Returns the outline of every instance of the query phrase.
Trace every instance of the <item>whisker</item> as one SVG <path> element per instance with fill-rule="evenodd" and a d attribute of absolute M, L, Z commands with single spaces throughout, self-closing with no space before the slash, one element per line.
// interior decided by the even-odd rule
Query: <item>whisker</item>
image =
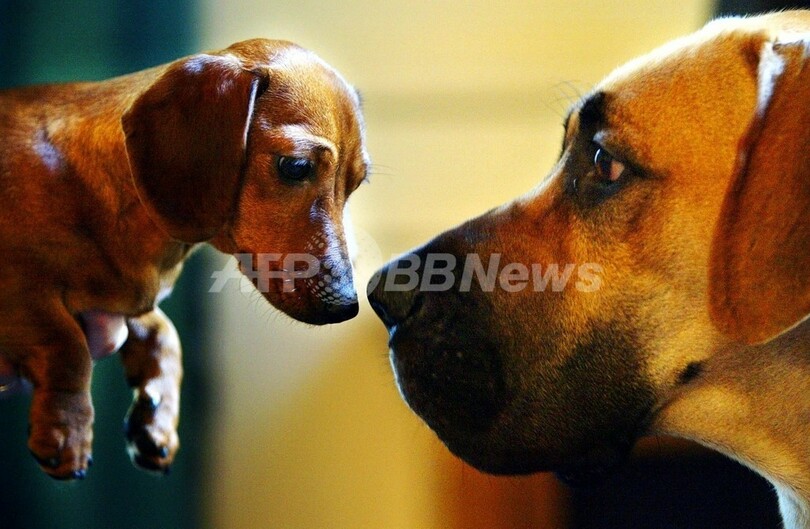
<path fill-rule="evenodd" d="M 580 81 L 565 80 L 553 85 L 553 91 L 559 95 L 553 100 L 545 104 L 546 107 L 557 115 L 561 119 L 565 119 L 569 109 L 574 103 L 582 98 L 584 93 L 591 89 L 583 90 L 579 86 L 587 84 Z"/>
<path fill-rule="evenodd" d="M 369 168 L 367 179 L 378 175 L 387 176 L 395 176 L 396 174 L 393 169 L 389 166 L 382 165 L 376 164 L 372 164 Z"/>

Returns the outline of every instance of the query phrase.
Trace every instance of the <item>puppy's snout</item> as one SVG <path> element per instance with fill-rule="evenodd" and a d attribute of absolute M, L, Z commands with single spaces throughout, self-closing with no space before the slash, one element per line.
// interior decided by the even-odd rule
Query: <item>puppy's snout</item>
<path fill-rule="evenodd" d="M 390 263 L 374 274 L 368 285 L 367 292 L 368 299 L 372 308 L 389 330 L 405 321 L 418 308 L 418 304 L 421 297 L 417 287 L 419 274 L 417 270 L 410 270 L 417 281 L 410 280 L 406 282 L 397 281 L 399 273 L 406 268 L 403 264 L 404 257 Z"/>

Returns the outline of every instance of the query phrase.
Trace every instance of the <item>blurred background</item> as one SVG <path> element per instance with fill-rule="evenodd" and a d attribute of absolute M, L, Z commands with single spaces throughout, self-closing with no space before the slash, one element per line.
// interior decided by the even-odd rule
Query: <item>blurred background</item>
<path fill-rule="evenodd" d="M 388 363 L 385 332 L 363 299 L 359 318 L 337 327 L 310 328 L 279 315 L 255 293 L 243 293 L 237 283 L 219 294 L 208 294 L 212 271 L 234 264 L 210 249 L 195 254 L 165 309 L 177 325 L 184 344 L 186 372 L 180 430 L 182 449 L 170 475 L 159 479 L 135 469 L 127 460 L 121 426 L 130 396 L 116 357 L 96 365 L 93 390 L 97 413 L 94 446 L 95 465 L 83 483 L 55 483 L 41 473 L 26 450 L 28 396 L 0 400 L 0 529 L 85 528 L 333 529 L 708 528 L 780 527 L 771 487 L 739 465 L 685 443 L 658 438 L 643 442 L 628 467 L 599 487 L 571 491 L 549 474 L 517 479 L 486 477 L 455 460 L 399 398 Z M 558 151 L 566 108 L 615 66 L 674 37 L 695 30 L 718 12 L 754 12 L 786 5 L 763 1 L 653 0 L 373 1 L 143 0 L 0 0 L 0 86 L 106 78 L 255 36 L 290 39 L 315 51 L 362 90 L 374 174 L 352 199 L 351 209 L 359 238 L 358 288 L 361 292 L 374 267 L 447 228 L 532 188 L 552 165 Z"/>

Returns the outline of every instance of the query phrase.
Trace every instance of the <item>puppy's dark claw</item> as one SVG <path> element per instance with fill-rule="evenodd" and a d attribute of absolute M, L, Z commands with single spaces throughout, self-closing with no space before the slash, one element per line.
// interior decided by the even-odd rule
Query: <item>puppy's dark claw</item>
<path fill-rule="evenodd" d="M 87 468 L 93 465 L 93 460 L 92 456 L 88 455 L 86 460 L 85 467 L 74 470 L 66 470 L 57 471 L 62 464 L 62 460 L 59 456 L 45 457 L 40 457 L 30 449 L 29 450 L 32 456 L 50 478 L 60 481 L 64 481 L 80 479 L 85 479 L 87 472 Z"/>
<path fill-rule="evenodd" d="M 54 469 L 60 466 L 60 462 L 59 458 L 55 457 L 45 458 L 41 458 L 34 453 L 35 452 L 28 450 L 41 467 Z"/>
<path fill-rule="evenodd" d="M 45 473 L 53 479 L 59 481 L 82 480 L 86 478 L 87 473 L 87 469 L 78 469 L 63 475 L 54 474 L 47 472 Z"/>

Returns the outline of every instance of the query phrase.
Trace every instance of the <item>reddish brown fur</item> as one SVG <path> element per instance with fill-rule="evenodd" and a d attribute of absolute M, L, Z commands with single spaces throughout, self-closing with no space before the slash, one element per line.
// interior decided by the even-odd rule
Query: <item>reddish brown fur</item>
<path fill-rule="evenodd" d="M 338 73 L 310 53 L 290 43 L 257 39 L 108 81 L 21 88 L 0 93 L 0 243 L 5 265 L 0 270 L 0 361 L 13 367 L 34 384 L 29 448 L 48 473 L 57 478 L 83 477 L 90 459 L 93 411 L 89 393 L 91 357 L 82 327 L 82 314 L 89 310 L 126 318 L 130 337 L 121 352 L 130 382 L 137 390 L 128 434 L 135 462 L 154 471 L 167 468 L 177 448 L 176 426 L 181 372 L 179 343 L 171 323 L 155 306 L 170 289 L 193 245 L 207 240 L 225 252 L 306 253 L 312 239 L 328 242 L 315 256 L 330 259 L 331 274 L 352 281 L 342 226 L 342 213 L 347 198 L 365 176 L 368 164 L 357 95 Z M 281 280 L 272 280 L 266 298 L 291 316 L 313 323 L 335 322 L 355 315 L 356 305 L 332 306 L 307 287 L 285 293 Z M 295 155 L 318 162 L 314 178 L 298 185 L 283 183 L 275 168 L 278 157 Z M 335 146 L 329 157 L 285 134 L 288 123 Z"/>
<path fill-rule="evenodd" d="M 713 250 L 711 274 L 712 312 L 715 320 L 725 332 L 749 343 L 767 341 L 802 321 L 810 311 L 810 276 L 807 272 L 810 243 L 810 137 L 810 68 L 805 64 L 806 42 L 782 46 L 780 51 L 786 58 L 785 71 L 780 77 L 768 108 L 754 118 L 740 149 L 742 154 L 737 174 L 725 199 Z M 795 138 L 791 143 L 783 138 Z"/>

